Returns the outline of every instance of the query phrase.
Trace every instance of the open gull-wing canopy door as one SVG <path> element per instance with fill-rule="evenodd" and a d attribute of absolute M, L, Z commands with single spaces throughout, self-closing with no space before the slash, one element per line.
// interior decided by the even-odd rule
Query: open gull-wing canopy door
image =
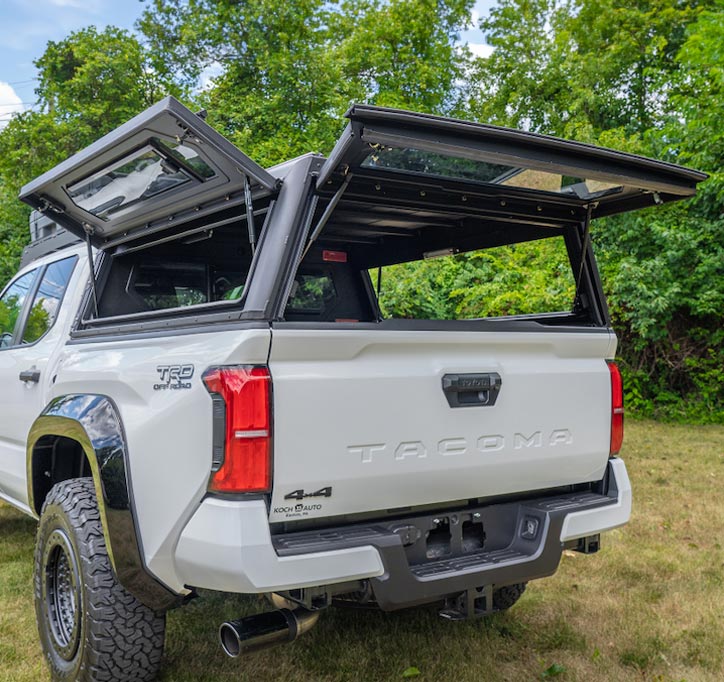
<path fill-rule="evenodd" d="M 51 216 L 57 223 L 83 238 L 90 233 L 92 244 L 99 248 L 108 248 L 199 215 L 199 211 L 213 210 L 214 204 L 234 200 L 243 203 L 245 186 L 251 189 L 253 199 L 276 192 L 279 181 L 174 98 L 167 97 L 25 186 L 21 191 L 20 199 Z"/>
<path fill-rule="evenodd" d="M 449 196 L 457 192 L 471 202 L 466 205 L 493 219 L 559 226 L 566 221 L 579 221 L 590 209 L 592 218 L 619 213 L 692 196 L 706 174 L 676 165 L 594 146 L 506 128 L 366 105 L 355 105 L 347 113 L 350 122 L 320 173 L 318 185 L 321 191 L 335 191 L 351 174 L 350 194 L 360 196 L 365 190 L 385 201 L 412 206 L 416 203 L 410 190 L 433 189 L 426 195 L 428 206 L 434 199 L 436 190 L 444 189 Z"/>

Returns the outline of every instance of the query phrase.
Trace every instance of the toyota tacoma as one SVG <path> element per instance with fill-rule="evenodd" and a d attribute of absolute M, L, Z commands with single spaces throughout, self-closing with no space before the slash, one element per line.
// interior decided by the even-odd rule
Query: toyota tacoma
<path fill-rule="evenodd" d="M 33 234 L 20 270 L 0 295 L 0 498 L 38 520 L 33 589 L 40 641 L 54 680 L 146 680 L 155 677 L 163 651 L 166 613 L 204 590 L 268 596 L 269 610 L 220 625 L 220 643 L 231 657 L 293 639 L 313 626 L 328 607 L 349 605 L 392 610 L 433 603 L 449 621 L 484 615 L 513 606 L 528 581 L 553 574 L 565 549 L 594 554 L 602 533 L 628 522 L 632 490 L 622 458 L 623 408 L 621 376 L 613 360 L 617 346 L 593 253 L 590 230 L 593 219 L 692 197 L 704 174 L 675 165 L 545 135 L 367 105 L 352 106 L 345 131 L 328 157 L 310 153 L 265 170 L 175 99 L 167 98 L 23 187 L 20 198 L 33 208 Z M 430 288 L 459 303 L 455 314 L 427 307 Z M 517 280 L 503 265 L 515 256 L 521 265 L 548 263 Z M 504 300 L 490 316 L 491 280 Z"/>

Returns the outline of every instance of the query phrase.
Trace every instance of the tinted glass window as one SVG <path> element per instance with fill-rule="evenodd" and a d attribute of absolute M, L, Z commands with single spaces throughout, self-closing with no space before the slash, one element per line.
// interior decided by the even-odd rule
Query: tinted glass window
<path fill-rule="evenodd" d="M 37 269 L 23 275 L 14 281 L 8 288 L 0 299 L 0 347 L 6 347 L 12 345 L 14 329 L 23 307 L 26 298 L 33 285 L 37 273 Z"/>
<path fill-rule="evenodd" d="M 314 247 L 308 253 L 304 264 L 296 275 L 285 310 L 284 319 L 288 321 L 353 322 L 377 320 L 377 314 L 373 309 L 370 294 L 366 286 L 367 275 L 346 260 L 347 252 L 333 251 Z M 332 262 L 324 257 L 331 253 L 346 257 L 342 260 Z"/>
<path fill-rule="evenodd" d="M 108 220 L 117 212 L 135 203 L 149 198 L 188 182 L 192 179 L 189 173 L 163 157 L 153 148 L 149 146 L 120 161 L 114 166 L 68 188 L 68 193 L 76 205 L 102 219 Z"/>
<path fill-rule="evenodd" d="M 502 165 L 493 161 L 484 161 L 411 148 L 399 148 L 376 144 L 371 146 L 373 150 L 360 165 L 364 168 L 390 170 L 510 186 L 548 192 L 573 195 L 579 198 L 587 199 L 623 189 L 619 184 L 582 178 L 571 177 L 553 172 Z"/>
<path fill-rule="evenodd" d="M 175 159 L 181 163 L 188 166 L 199 176 L 204 179 L 207 179 L 214 176 L 214 171 L 200 156 L 197 151 L 188 146 L 177 143 L 173 143 L 159 138 L 153 138 L 153 141 L 161 147 Z"/>
<path fill-rule="evenodd" d="M 288 312 L 322 312 L 329 303 L 333 302 L 337 294 L 331 275 L 327 273 L 309 274 L 298 273 L 296 277 L 289 302 L 287 308 Z"/>
<path fill-rule="evenodd" d="M 142 301 L 144 310 L 156 310 L 196 305 L 208 302 L 207 279 L 207 268 L 204 264 L 184 263 L 168 263 L 164 264 L 139 264 L 134 267 L 128 291 Z"/>
<path fill-rule="evenodd" d="M 209 304 L 237 301 L 242 298 L 252 258 L 246 226 L 241 220 L 212 230 L 181 234 L 179 238 L 127 253 L 119 253 L 112 257 L 106 280 L 100 293 L 99 318 L 103 318 L 176 309 L 180 312 Z"/>
<path fill-rule="evenodd" d="M 32 343 L 42 337 L 52 326 L 56 319 L 60 305 L 78 257 L 72 257 L 50 264 L 45 271 L 28 316 L 23 336 L 23 343 Z"/>

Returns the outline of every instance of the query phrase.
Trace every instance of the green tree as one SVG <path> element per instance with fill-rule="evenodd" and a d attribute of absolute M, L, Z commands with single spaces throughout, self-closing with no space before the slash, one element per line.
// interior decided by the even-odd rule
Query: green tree
<path fill-rule="evenodd" d="M 323 0 L 291 0 L 282 4 L 271 0 L 199 0 L 192 2 L 177 0 L 154 0 L 139 21 L 138 27 L 147 37 L 157 68 L 171 70 L 179 75 L 183 82 L 196 85 L 201 74 L 211 66 L 217 73 L 213 86 L 203 92 L 200 99 L 209 112 L 209 122 L 227 135 L 232 141 L 262 164 L 269 165 L 304 152 L 328 146 L 338 123 L 330 120 L 344 107 L 344 97 L 336 89 L 341 80 L 339 68 L 324 49 L 327 33 L 326 19 L 328 14 Z"/>
<path fill-rule="evenodd" d="M 643 412 L 718 421 L 723 419 L 724 353 L 724 130 L 720 124 L 724 87 L 724 4 L 723 0 L 500 0 L 481 25 L 495 51 L 488 59 L 475 59 L 458 39 L 468 24 L 472 0 L 288 0 L 149 0 L 138 24 L 144 43 L 120 29 L 85 29 L 51 44 L 39 61 L 38 108 L 15 117 L 0 134 L 0 278 L 10 277 L 27 236 L 27 210 L 15 200 L 20 186 L 167 94 L 190 95 L 209 109 L 209 121 L 260 163 L 269 165 L 311 150 L 328 152 L 339 133 L 342 115 L 351 101 L 374 103 L 521 127 L 696 166 L 712 174 L 694 201 L 597 221 L 593 236 L 623 354 L 630 404 Z M 542 242 L 500 252 L 406 265 L 391 269 L 383 283 L 383 305 L 399 316 L 448 317 L 522 312 L 568 300 L 570 286 L 561 275 L 563 262 Z M 544 287 L 529 268 L 553 282 Z"/>
<path fill-rule="evenodd" d="M 724 301 L 723 140 L 721 125 L 724 6 L 721 2 L 681 2 L 677 0 L 604 0 L 600 2 L 537 0 L 501 0 L 482 26 L 496 50 L 488 60 L 478 60 L 474 69 L 475 89 L 469 105 L 473 116 L 697 166 L 713 175 L 701 188 L 699 198 L 682 204 L 598 221 L 592 231 L 614 320 L 623 340 L 621 349 L 627 374 L 630 403 L 644 412 L 719 421 L 724 418 L 722 387 Z"/>
<path fill-rule="evenodd" d="M 385 268 L 382 282 L 381 303 L 382 312 L 388 317 L 422 319 L 462 319 L 535 313 L 570 311 L 574 300 L 575 286 L 567 254 L 561 239 L 547 239 L 539 241 L 498 247 L 436 259 L 400 264 Z M 376 282 L 376 270 L 370 276 Z"/>
<path fill-rule="evenodd" d="M 489 58 L 477 60 L 473 73 L 476 89 L 471 104 L 471 111 L 481 118 L 567 137 L 595 139 L 603 132 L 621 128 L 628 135 L 642 135 L 661 123 L 672 78 L 679 66 L 676 56 L 686 37 L 687 27 L 706 4 L 676 0 L 603 0 L 596 2 L 581 0 L 500 0 L 480 26 L 495 50 Z"/>
<path fill-rule="evenodd" d="M 20 250 L 27 241 L 29 210 L 16 200 L 21 186 L 124 122 L 169 92 L 180 94 L 181 89 L 153 73 L 145 50 L 129 32 L 112 27 L 100 31 L 92 27 L 72 33 L 60 42 L 49 42 L 46 51 L 35 63 L 38 69 L 37 108 L 14 117 L 0 134 L 0 277 L 4 283 L 16 269 Z"/>
<path fill-rule="evenodd" d="M 699 14 L 698 19 L 687 28 L 686 39 L 677 56 L 678 71 L 677 76 L 673 81 L 668 106 L 669 121 L 664 133 L 672 142 L 672 146 L 679 150 L 681 160 L 701 168 L 710 173 L 711 177 L 702 189 L 695 203 L 697 210 L 714 220 L 721 219 L 724 208 L 724 127 L 722 123 L 722 108 L 724 101 L 724 0 L 717 0 L 715 6 Z"/>
<path fill-rule="evenodd" d="M 473 3 L 469 0 L 363 0 L 344 0 L 335 16 L 333 43 L 336 47 L 333 51 L 335 60 L 341 64 L 343 77 L 350 84 L 348 95 L 355 99 L 380 105 L 448 115 L 459 110 L 465 89 L 465 79 L 471 54 L 459 44 L 460 32 L 467 28 Z"/>
<path fill-rule="evenodd" d="M 218 75 L 200 97 L 209 111 L 209 121 L 258 162 L 269 165 L 309 151 L 329 152 L 339 132 L 342 115 L 352 100 L 441 112 L 450 111 L 457 99 L 453 94 L 462 75 L 467 55 L 455 45 L 460 32 L 467 24 L 472 0 L 365 0 L 361 2 L 325 2 L 321 0 L 291 0 L 282 4 L 271 0 L 196 0 L 153 0 L 138 24 L 149 43 L 158 69 L 176 72 L 186 84 L 196 84 L 206 69 L 213 68 Z"/>

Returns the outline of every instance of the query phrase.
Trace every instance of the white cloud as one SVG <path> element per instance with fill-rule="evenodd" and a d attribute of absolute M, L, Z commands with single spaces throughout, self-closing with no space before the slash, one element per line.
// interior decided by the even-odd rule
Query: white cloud
<path fill-rule="evenodd" d="M 47 0 L 49 4 L 62 10 L 79 10 L 85 13 L 98 14 L 102 8 L 105 0 Z"/>
<path fill-rule="evenodd" d="M 49 0 L 52 5 L 63 8 L 67 7 L 77 9 L 82 9 L 87 6 L 87 3 L 84 3 L 83 0 Z"/>
<path fill-rule="evenodd" d="M 473 12 L 477 12 L 479 16 L 487 15 L 492 7 L 493 7 L 497 4 L 497 0 L 476 0 L 473 8 Z"/>
<path fill-rule="evenodd" d="M 21 98 L 17 94 L 11 85 L 5 82 L 0 82 L 0 130 L 5 126 L 13 114 L 22 112 L 24 109 Z"/>
<path fill-rule="evenodd" d="M 487 58 L 491 55 L 495 48 L 485 43 L 477 43 L 469 42 L 467 45 L 470 50 L 474 56 L 481 58 Z"/>
<path fill-rule="evenodd" d="M 498 0 L 477 0 L 471 9 L 468 21 L 468 26 L 467 30 L 462 31 L 460 37 L 462 44 L 468 44 L 470 48 L 477 56 L 484 57 L 489 56 L 490 50 L 485 44 L 486 36 L 480 27 L 480 22 L 488 18 L 491 10 Z"/>
<path fill-rule="evenodd" d="M 210 89 L 214 84 L 214 79 L 220 77 L 224 72 L 224 68 L 222 64 L 218 62 L 214 62 L 203 69 L 199 77 L 199 90 L 204 91 Z"/>

